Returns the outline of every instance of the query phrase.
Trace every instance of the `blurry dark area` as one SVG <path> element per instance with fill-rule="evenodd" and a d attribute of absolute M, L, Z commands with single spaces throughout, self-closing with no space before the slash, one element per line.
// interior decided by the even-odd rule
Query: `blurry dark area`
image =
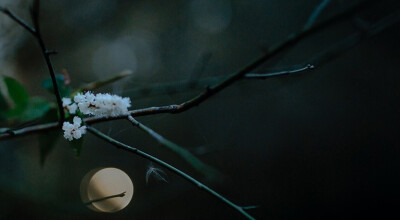
<path fill-rule="evenodd" d="M 260 80 L 241 80 L 194 108 L 179 114 L 161 114 L 135 118 L 195 154 L 203 161 L 221 172 L 224 176 L 218 181 L 211 181 L 192 168 L 182 159 L 133 126 L 126 120 L 111 121 L 95 125 L 99 130 L 125 143 L 157 156 L 197 178 L 239 205 L 255 205 L 259 207 L 248 212 L 258 219 L 399 219 L 400 214 L 397 210 L 400 203 L 400 139 L 400 76 L 398 68 L 400 60 L 400 23 L 394 23 L 378 33 L 364 38 L 358 43 L 308 71 L 293 75 Z M 108 78 L 127 69 L 133 72 L 132 76 L 95 91 L 108 92 L 132 98 L 132 109 L 180 103 L 199 94 L 203 88 L 175 89 L 171 87 L 154 94 L 150 90 L 169 83 L 226 75 L 234 72 L 260 55 L 270 46 L 286 39 L 289 34 L 300 31 L 321 0 L 296 1 L 261 0 L 117 1 L 42 0 L 40 20 L 43 37 L 48 47 L 60 52 L 52 57 L 57 72 L 67 69 L 74 88 L 99 79 Z M 35 134 L 0 142 L 0 219 L 242 219 L 240 215 L 219 201 L 165 169 L 167 182 L 152 179 L 146 184 L 146 171 L 151 162 L 117 149 L 90 134 L 86 134 L 81 157 L 76 157 L 65 139 L 60 140 L 47 159 L 44 165 L 40 165 L 37 138 Z M 374 2 L 356 14 L 355 18 L 341 22 L 306 39 L 258 68 L 259 73 L 271 70 L 283 70 L 304 64 L 361 29 L 391 14 L 400 15 L 400 2 L 387 0 Z M 42 80 L 49 76 L 40 50 L 34 38 L 4 15 L 0 13 L 0 74 L 15 77 L 25 85 L 31 95 L 42 95 L 51 100 L 56 100 L 41 87 Z M 86 172 L 99 167 L 116 167 L 127 173 L 134 183 L 135 191 L 131 203 L 123 210 L 114 214 L 97 213 L 86 208 L 80 199 L 79 185 Z M 332 0 L 320 14 L 316 22 L 322 21 L 351 6 L 354 1 Z M 29 0 L 0 0 L 0 6 L 7 7 L 29 21 Z M 148 88 L 140 92 L 136 88 Z"/>

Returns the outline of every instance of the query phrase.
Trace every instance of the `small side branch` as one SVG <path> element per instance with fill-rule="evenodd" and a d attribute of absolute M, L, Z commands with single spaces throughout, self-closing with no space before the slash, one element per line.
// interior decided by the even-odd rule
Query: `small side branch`
<path fill-rule="evenodd" d="M 251 73 L 245 74 L 245 77 L 248 78 L 253 78 L 262 79 L 275 76 L 280 76 L 292 74 L 301 72 L 315 68 L 314 65 L 308 64 L 307 65 L 301 68 L 297 69 L 281 71 L 277 72 L 267 73 Z"/>
<path fill-rule="evenodd" d="M 200 90 L 204 89 L 207 85 L 211 85 L 216 83 L 226 78 L 229 75 L 223 75 L 219 76 L 215 76 L 207 77 L 191 80 L 177 81 L 161 83 L 155 83 L 147 86 L 137 87 L 131 89 L 125 90 L 124 95 L 129 96 L 137 100 L 140 98 L 147 98 L 151 96 L 158 95 L 163 95 L 167 94 L 169 95 L 187 92 L 195 90 Z M 314 65 L 310 64 L 304 65 L 298 64 L 289 68 L 287 67 L 279 71 L 270 69 L 266 69 L 265 73 L 246 73 L 242 80 L 248 80 L 260 79 L 262 80 L 273 77 L 278 77 L 311 70 L 314 69 Z M 299 66 L 303 66 L 300 69 Z"/>
<path fill-rule="evenodd" d="M 84 204 L 87 206 L 92 204 L 93 203 L 99 202 L 109 199 L 114 198 L 121 197 L 121 198 L 125 196 L 126 192 L 125 192 L 118 194 L 105 197 L 97 199 L 92 200 Z"/>
<path fill-rule="evenodd" d="M 88 129 L 89 132 L 115 146 L 120 149 L 133 153 L 141 157 L 151 161 L 158 164 L 163 167 L 178 175 L 189 182 L 193 184 L 200 189 L 203 190 L 217 199 L 221 201 L 225 204 L 237 211 L 241 214 L 248 219 L 256 219 L 246 212 L 244 208 L 235 204 L 220 194 L 210 188 L 189 175 L 169 164 L 157 158 L 138 149 L 125 144 L 118 141 L 106 135 L 98 130 L 94 128 L 89 126 Z"/>

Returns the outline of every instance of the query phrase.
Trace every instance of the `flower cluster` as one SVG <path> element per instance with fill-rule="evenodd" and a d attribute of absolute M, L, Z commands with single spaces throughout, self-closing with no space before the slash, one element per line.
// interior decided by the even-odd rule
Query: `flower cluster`
<path fill-rule="evenodd" d="M 70 141 L 74 140 L 72 139 L 77 139 L 81 138 L 82 135 L 86 133 L 86 126 L 81 126 L 82 122 L 81 118 L 80 118 L 76 116 L 73 119 L 73 124 L 72 124 L 68 122 L 64 122 L 62 128 L 64 131 L 64 138 L 65 138 Z"/>
<path fill-rule="evenodd" d="M 77 106 L 74 102 L 73 104 L 70 98 L 62 98 L 62 102 L 63 108 L 69 112 L 71 114 L 75 114 L 77 109 Z"/>
<path fill-rule="evenodd" d="M 74 98 L 75 103 L 77 103 L 79 109 L 82 113 L 87 115 L 102 116 L 108 117 L 109 116 L 113 117 L 123 115 L 128 115 L 128 109 L 131 105 L 130 99 L 126 97 L 125 98 L 115 95 L 107 94 L 102 94 L 100 93 L 95 95 L 89 91 L 84 94 L 78 93 Z"/>
<path fill-rule="evenodd" d="M 128 107 L 132 106 L 129 98 L 124 98 L 116 95 L 106 94 L 94 94 L 90 92 L 83 93 L 85 94 L 79 93 L 73 98 L 74 103 L 70 98 L 63 98 L 62 100 L 64 109 L 68 111 L 71 114 L 76 114 L 78 108 L 80 112 L 85 115 L 91 115 L 103 117 L 113 117 L 118 116 L 125 115 L 129 114 Z M 73 125 L 69 122 L 64 122 L 62 128 L 64 131 L 64 136 L 67 140 L 71 141 L 74 139 L 79 139 L 82 135 L 86 133 L 86 126 L 81 126 L 82 122 L 81 118 L 75 116 L 73 119 Z"/>

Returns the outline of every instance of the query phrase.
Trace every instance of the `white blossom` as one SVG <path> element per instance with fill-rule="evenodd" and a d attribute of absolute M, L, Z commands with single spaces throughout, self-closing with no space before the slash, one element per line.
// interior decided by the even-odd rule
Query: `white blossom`
<path fill-rule="evenodd" d="M 79 109 L 82 113 L 87 115 L 102 116 L 108 117 L 109 116 L 113 117 L 128 114 L 128 109 L 131 105 L 130 99 L 126 97 L 125 98 L 115 95 L 108 94 L 108 93 L 104 94 L 100 93 L 95 95 L 89 91 L 84 94 L 78 93 L 74 98 L 74 100 L 77 105 Z"/>
<path fill-rule="evenodd" d="M 64 122 L 62 128 L 64 131 L 64 138 L 68 139 L 66 140 L 72 141 L 73 139 L 77 139 L 81 138 L 82 135 L 86 133 L 86 126 L 81 126 L 82 120 L 78 117 L 76 115 L 73 119 L 73 124 L 72 124 L 68 122 Z"/>
<path fill-rule="evenodd" d="M 75 114 L 78 107 L 74 102 L 73 104 L 70 98 L 62 98 L 62 104 L 64 108 L 65 109 L 71 114 Z"/>

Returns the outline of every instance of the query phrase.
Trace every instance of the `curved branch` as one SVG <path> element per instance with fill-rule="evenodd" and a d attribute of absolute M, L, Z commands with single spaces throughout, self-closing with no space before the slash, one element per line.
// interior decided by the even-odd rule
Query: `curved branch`
<path fill-rule="evenodd" d="M 246 212 L 244 208 L 232 202 L 223 196 L 202 183 L 182 171 L 167 163 L 157 158 L 138 149 L 125 144 L 118 141 L 108 136 L 103 133 L 92 127 L 88 126 L 88 131 L 100 138 L 112 144 L 118 148 L 135 154 L 141 157 L 151 161 L 160 165 L 173 172 L 189 182 L 193 184 L 199 188 L 199 189 L 203 190 L 224 203 L 237 211 L 241 214 L 248 219 L 256 219 Z"/>

